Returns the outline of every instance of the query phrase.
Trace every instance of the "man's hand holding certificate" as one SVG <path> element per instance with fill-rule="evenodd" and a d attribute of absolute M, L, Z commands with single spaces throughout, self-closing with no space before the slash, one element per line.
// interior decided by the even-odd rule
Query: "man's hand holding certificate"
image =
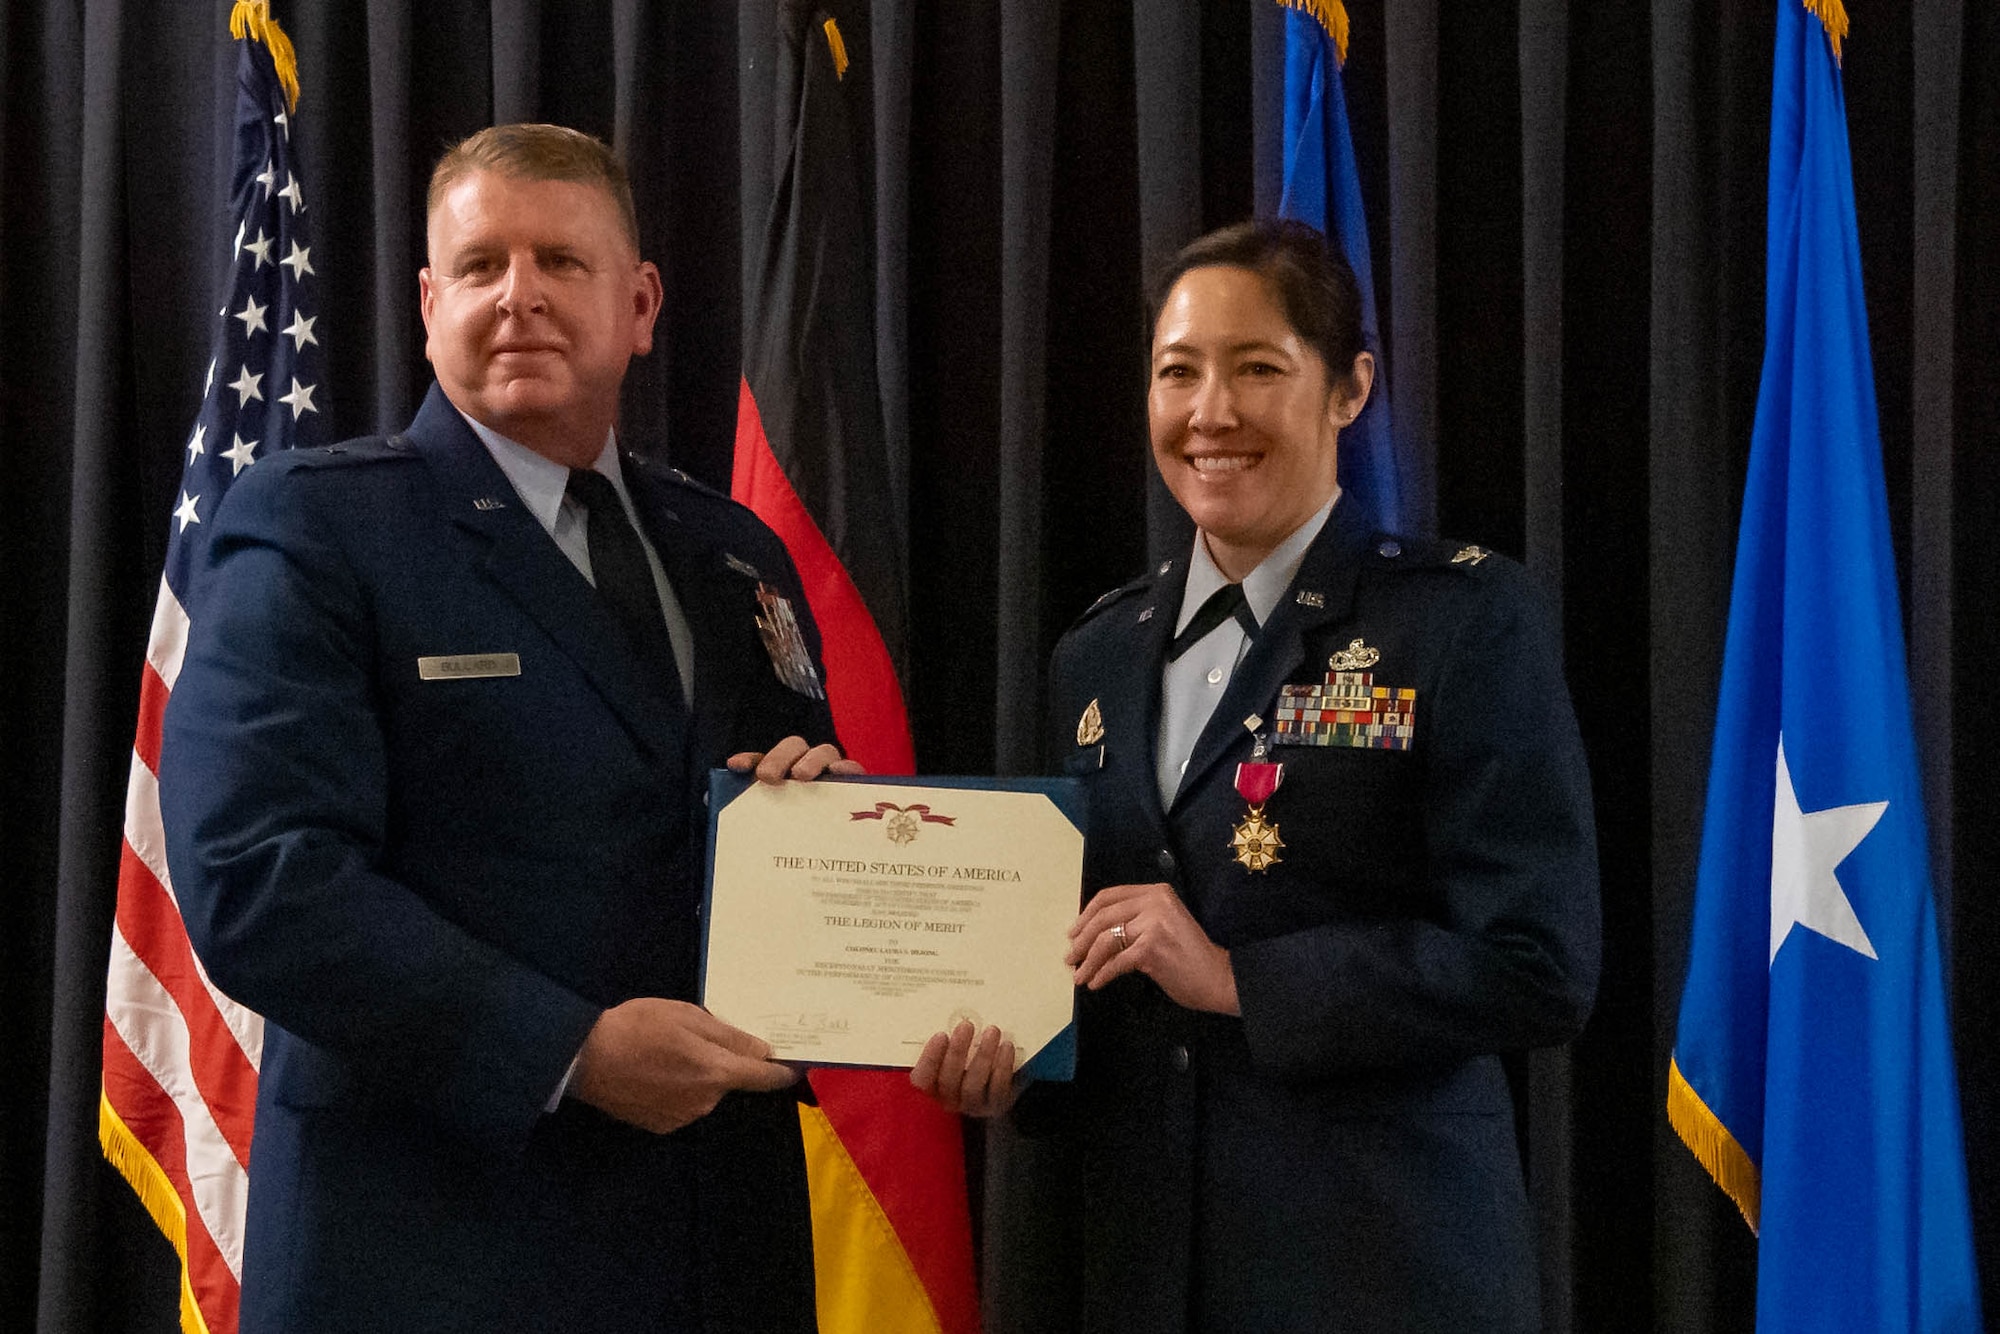
<path fill-rule="evenodd" d="M 769 1042 L 777 1059 L 815 1064 L 911 1067 L 933 1035 L 969 1022 L 975 1031 L 994 1026 L 1014 1045 L 1030 1075 L 1067 1079 L 1073 1067 L 1074 983 L 1063 956 L 1078 906 L 1082 859 L 1081 795 L 1073 780 L 854 779 L 772 785 L 717 771 L 711 781 L 711 871 L 702 1003 L 716 1016 Z"/>

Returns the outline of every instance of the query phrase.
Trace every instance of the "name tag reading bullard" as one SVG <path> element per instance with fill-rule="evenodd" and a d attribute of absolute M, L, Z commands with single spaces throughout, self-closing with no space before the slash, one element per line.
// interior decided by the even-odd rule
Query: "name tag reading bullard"
<path fill-rule="evenodd" d="M 416 660 L 420 680 L 453 680 L 510 677 L 518 677 L 521 673 L 520 658 L 515 652 L 420 657 Z"/>
<path fill-rule="evenodd" d="M 1083 791 L 1076 779 L 826 779 L 769 786 L 719 769 L 711 774 L 710 878 L 704 915 L 703 1004 L 717 1016 L 768 1041 L 778 1059 L 816 1065 L 912 1067 L 930 1036 L 969 1019 L 979 1031 L 993 1024 L 1013 1042 L 1024 1071 L 1039 1078 L 1070 1079 L 1074 1066 L 1074 985 L 1064 955 L 1081 896 Z"/>

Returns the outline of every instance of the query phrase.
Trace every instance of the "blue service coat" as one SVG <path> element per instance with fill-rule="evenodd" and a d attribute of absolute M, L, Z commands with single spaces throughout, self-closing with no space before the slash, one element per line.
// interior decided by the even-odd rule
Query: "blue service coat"
<path fill-rule="evenodd" d="M 1587 773 L 1553 638 L 1524 570 L 1494 554 L 1372 533 L 1351 502 L 1340 502 L 1237 671 L 1197 744 L 1172 807 L 1162 810 L 1154 767 L 1162 666 L 1186 580 L 1186 557 L 1102 599 L 1058 644 L 1051 670 L 1050 746 L 1060 768 L 1089 785 L 1086 894 L 1110 884 L 1167 880 L 1234 963 L 1242 1018 L 1190 1012 L 1137 974 L 1080 997 L 1077 1081 L 1028 1090 L 1016 1125 L 1074 1167 L 1070 1181 L 1046 1188 L 1037 1229 L 1074 1240 L 1072 1273 L 1016 1277 L 1049 1284 L 1047 1300 L 1001 1303 L 1051 1316 L 1066 1305 L 1087 1331 L 1531 1331 L 1539 1324 L 1534 1255 L 1503 1053 L 1567 1040 L 1579 1030 L 1594 994 L 1599 948 L 1596 862 Z M 1408 749 L 1274 744 L 1283 782 L 1263 811 L 1283 841 L 1279 862 L 1256 872 L 1239 860 L 1232 836 L 1248 813 L 1234 780 L 1258 730 L 1272 732 L 1284 686 L 1324 685 L 1336 652 L 1373 653 L 1372 685 L 1416 691 Z M 1083 720 L 1095 700 L 1101 738 Z"/>
<path fill-rule="evenodd" d="M 628 456 L 627 482 L 693 630 L 696 698 L 691 717 L 643 679 L 610 611 L 534 518 L 464 421 L 435 387 L 404 435 L 272 456 L 245 473 L 220 509 L 190 644 L 167 711 L 160 781 L 170 869 L 192 942 L 218 986 L 268 1018 L 252 1154 L 242 1313 L 244 1330 L 812 1329 L 810 1228 L 795 1099 L 735 1094 L 693 1127 L 656 1137 L 570 1101 L 544 1108 L 601 1010 L 636 996 L 693 999 L 705 849 L 705 772 L 737 749 L 764 749 L 787 734 L 832 740 L 827 707 L 780 684 L 753 623 L 759 577 L 791 599 L 816 658 L 819 644 L 793 570 L 776 537 L 746 510 L 667 469 Z M 420 657 L 517 654 L 519 674 L 422 680 Z"/>

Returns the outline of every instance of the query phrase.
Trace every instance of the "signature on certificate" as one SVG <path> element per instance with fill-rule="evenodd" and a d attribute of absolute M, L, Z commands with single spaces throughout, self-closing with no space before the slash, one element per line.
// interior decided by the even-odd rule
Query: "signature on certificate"
<path fill-rule="evenodd" d="M 759 1022 L 763 1030 L 803 1034 L 828 1034 L 845 1033 L 850 1030 L 850 1020 L 843 1016 L 837 1016 L 824 1011 L 810 1012 L 787 1011 L 759 1016 Z"/>

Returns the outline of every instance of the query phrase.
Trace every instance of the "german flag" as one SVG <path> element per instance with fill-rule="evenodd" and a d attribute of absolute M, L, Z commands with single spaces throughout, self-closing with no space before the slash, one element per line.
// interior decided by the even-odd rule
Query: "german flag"
<path fill-rule="evenodd" d="M 891 493 L 875 365 L 869 235 L 845 78 L 850 59 L 838 25 L 825 11 L 788 0 L 781 6 L 777 76 L 778 169 L 755 296 L 748 320 L 731 493 L 779 533 L 797 567 L 824 646 L 827 694 L 842 743 L 872 774 L 911 774 L 915 760 L 894 659 L 904 640 L 903 549 Z M 811 1188 L 820 1329 L 828 1334 L 975 1334 L 980 1326 L 959 1120 L 917 1093 L 900 1072 L 819 1070 L 810 1077 L 819 1106 L 801 1108 Z"/>

